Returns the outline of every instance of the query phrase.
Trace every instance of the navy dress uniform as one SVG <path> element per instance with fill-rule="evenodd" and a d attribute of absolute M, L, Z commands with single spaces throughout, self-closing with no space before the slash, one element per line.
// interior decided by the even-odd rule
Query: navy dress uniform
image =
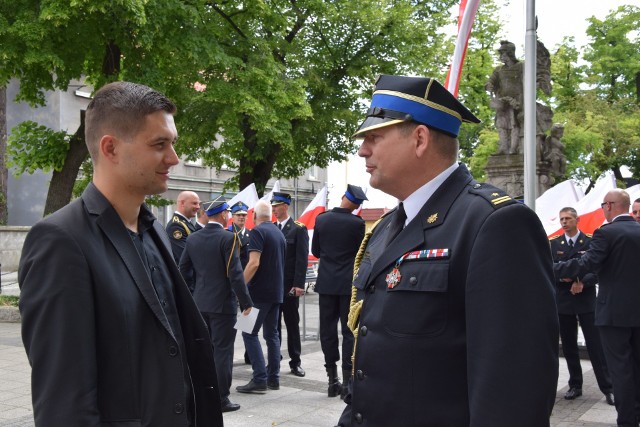
<path fill-rule="evenodd" d="M 436 183 L 418 211 L 407 224 L 403 205 L 385 215 L 365 238 L 357 257 L 350 322 L 356 336 L 353 364 L 354 375 L 348 404 L 339 422 L 341 426 L 473 427 L 549 427 L 549 418 L 555 401 L 558 371 L 558 324 L 553 287 L 552 261 L 546 234 L 535 213 L 493 186 L 474 181 L 465 165 L 454 163 L 437 176 L 444 175 L 441 183 Z M 477 122 L 476 118 L 438 82 L 430 78 L 383 76 L 378 79 L 367 117 L 355 136 L 383 127 L 409 121 L 425 125 L 433 131 L 456 138 L 462 121 Z"/>
<path fill-rule="evenodd" d="M 238 409 L 239 405 L 232 404 L 229 399 L 231 382 L 236 332 L 235 326 L 239 303 L 242 311 L 253 306 L 244 278 L 239 258 L 238 243 L 235 235 L 226 231 L 224 225 L 211 220 L 203 229 L 189 236 L 179 264 L 179 268 L 203 317 L 207 323 L 212 341 L 222 409 L 226 411 Z M 212 217 L 230 208 L 224 199 L 221 197 L 204 205 L 207 215 Z"/>
<path fill-rule="evenodd" d="M 250 237 L 250 230 L 244 227 L 240 230 L 236 224 L 232 222 L 228 229 L 236 234 L 238 241 L 240 253 L 240 259 L 243 270 L 247 265 L 249 257 L 249 252 L 248 252 Z M 241 201 L 240 201 L 231 206 L 231 214 L 242 214 L 246 215 L 248 213 L 249 207 Z"/>
<path fill-rule="evenodd" d="M 607 364 L 612 379 L 614 390 L 615 404 L 618 415 L 617 421 L 619 426 L 637 426 L 640 415 L 640 382 L 640 368 L 638 364 L 640 357 L 640 288 L 637 284 L 638 273 L 636 269 L 637 255 L 640 251 L 640 226 L 631 216 L 622 214 L 595 230 L 588 250 L 581 257 L 554 264 L 554 269 L 557 277 L 572 277 L 590 272 L 597 274 L 599 283 L 595 315 L 595 324 L 599 330 Z"/>
<path fill-rule="evenodd" d="M 603 394 L 609 399 L 609 395 L 613 390 L 599 334 L 595 325 L 596 287 L 598 279 L 594 273 L 588 273 L 582 277 L 575 276 L 573 281 L 580 279 L 584 286 L 582 292 L 574 294 L 570 293 L 572 282 L 555 281 L 556 299 L 559 318 L 560 334 L 564 356 L 566 360 L 569 373 L 569 386 L 573 393 L 565 396 L 569 400 L 582 394 L 583 378 L 577 341 L 578 320 L 582 330 L 589 356 L 598 385 Z M 578 231 L 577 235 L 568 242 L 565 234 L 550 238 L 553 262 L 566 261 L 580 257 L 588 250 L 591 239 L 591 235 Z"/>
<path fill-rule="evenodd" d="M 301 346 L 299 322 L 299 297 L 290 294 L 293 287 L 305 288 L 309 248 L 309 237 L 307 229 L 304 224 L 289 218 L 281 229 L 286 241 L 284 276 L 284 300 L 281 306 L 280 320 L 278 324 L 279 332 L 281 338 L 281 322 L 283 317 L 287 331 L 287 346 L 290 359 L 289 365 L 293 374 L 304 377 L 305 373 L 301 366 Z M 280 204 L 291 205 L 291 197 L 288 193 L 274 192 L 271 202 L 273 206 Z"/>
<path fill-rule="evenodd" d="M 365 233 L 365 222 L 360 216 L 354 215 L 349 207 L 358 206 L 368 199 L 360 187 L 349 184 L 342 200 L 341 205 L 319 215 L 316 220 L 312 241 L 312 254 L 319 259 L 318 275 L 314 290 L 319 293 L 320 339 L 329 381 L 328 394 L 330 398 L 339 395 L 345 396 L 348 382 L 351 375 L 352 366 L 351 359 L 354 337 L 347 324 L 352 281 L 354 260 Z M 342 361 L 343 383 L 341 387 L 337 373 L 337 362 L 341 360 L 337 327 L 340 320 L 342 337 Z"/>
<path fill-rule="evenodd" d="M 166 231 L 171 243 L 171 247 L 175 262 L 179 264 L 180 259 L 185 246 L 188 235 L 198 230 L 195 225 L 185 217 L 177 212 L 175 212 L 166 226 Z"/>

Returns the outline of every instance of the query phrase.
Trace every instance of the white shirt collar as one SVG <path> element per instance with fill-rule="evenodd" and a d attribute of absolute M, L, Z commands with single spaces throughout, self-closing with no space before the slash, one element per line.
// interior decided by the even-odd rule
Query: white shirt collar
<path fill-rule="evenodd" d="M 405 222 L 405 226 L 411 222 L 416 217 L 420 210 L 429 199 L 442 184 L 460 165 L 456 162 L 442 172 L 433 179 L 422 186 L 415 191 L 403 201 L 402 201 L 407 218 Z"/>
<path fill-rule="evenodd" d="M 281 222 L 278 222 L 278 226 L 279 224 L 281 228 L 283 228 L 287 222 L 290 218 L 291 217 L 287 217 L 286 219 Z"/>

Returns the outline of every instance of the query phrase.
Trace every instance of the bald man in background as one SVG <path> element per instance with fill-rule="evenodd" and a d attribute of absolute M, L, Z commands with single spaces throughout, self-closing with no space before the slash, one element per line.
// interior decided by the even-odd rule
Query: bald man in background
<path fill-rule="evenodd" d="M 180 259 L 185 246 L 188 235 L 197 230 L 191 219 L 196 217 L 200 208 L 200 200 L 198 195 L 192 191 L 183 191 L 178 196 L 176 203 L 177 209 L 171 219 L 166 226 L 166 231 L 169 237 L 172 251 L 176 264 L 179 264 Z"/>

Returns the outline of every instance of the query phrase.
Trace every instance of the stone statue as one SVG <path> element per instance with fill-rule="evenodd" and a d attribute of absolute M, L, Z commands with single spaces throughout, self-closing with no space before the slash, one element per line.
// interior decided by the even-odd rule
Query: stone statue
<path fill-rule="evenodd" d="M 522 108 L 523 94 L 523 63 L 517 60 L 515 56 L 515 45 L 507 41 L 500 41 L 501 45 L 498 50 L 500 59 L 504 64 L 495 69 L 485 87 L 492 95 L 490 106 L 496 110 L 495 124 L 499 135 L 499 145 L 497 154 L 514 154 L 518 152 L 520 135 L 524 116 Z"/>
<path fill-rule="evenodd" d="M 564 133 L 564 125 L 557 123 L 551 127 L 550 135 L 546 138 L 543 152 L 545 160 L 551 163 L 551 173 L 557 177 L 563 177 L 566 172 L 566 157 L 564 153 L 564 144 L 560 141 Z"/>
<path fill-rule="evenodd" d="M 496 110 L 495 123 L 499 136 L 499 146 L 496 154 L 521 154 L 524 131 L 523 92 L 524 65 L 515 57 L 515 45 L 508 41 L 500 41 L 501 45 L 498 50 L 500 59 L 504 65 L 497 67 L 493 72 L 485 87 L 492 95 L 490 106 Z M 550 70 L 550 56 L 548 50 L 541 42 L 537 40 L 536 86 L 548 95 L 551 91 Z M 553 114 L 550 108 L 540 103 L 536 103 L 536 130 L 538 154 L 540 154 L 545 135 L 551 126 Z"/>

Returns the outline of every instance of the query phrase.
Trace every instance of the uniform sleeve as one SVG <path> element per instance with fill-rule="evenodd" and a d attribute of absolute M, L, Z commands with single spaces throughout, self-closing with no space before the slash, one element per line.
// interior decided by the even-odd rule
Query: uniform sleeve
<path fill-rule="evenodd" d="M 588 250 L 579 258 L 572 259 L 565 262 L 559 262 L 554 264 L 554 271 L 557 278 L 583 276 L 589 273 L 597 274 L 608 256 L 609 250 L 609 245 L 603 234 L 602 229 L 597 229 L 594 233 Z"/>
<path fill-rule="evenodd" d="M 225 246 L 223 249 L 225 257 L 225 265 L 228 266 L 228 277 L 233 291 L 238 299 L 242 311 L 243 310 L 254 305 L 251 299 L 244 279 L 243 272 L 239 257 L 239 240 L 235 233 L 233 235 L 233 239 L 225 239 Z"/>
<path fill-rule="evenodd" d="M 321 230 L 320 232 L 321 227 L 317 219 L 314 230 L 311 247 L 311 252 L 316 258 L 320 258 L 321 256 L 320 238 Z"/>
<path fill-rule="evenodd" d="M 191 293 L 193 294 L 195 287 L 195 277 L 194 273 L 193 264 L 189 252 L 189 244 L 187 244 L 184 249 L 182 253 L 181 257 L 179 261 L 179 269 L 181 274 Z"/>
<path fill-rule="evenodd" d="M 308 263 L 309 245 L 309 235 L 306 227 L 301 226 L 296 229 L 296 248 L 295 271 L 293 281 L 293 286 L 295 287 L 304 288 L 306 280 L 306 276 Z"/>
<path fill-rule="evenodd" d="M 179 265 L 181 255 L 184 250 L 186 244 L 187 234 L 180 222 L 172 222 L 167 225 L 166 230 L 168 236 L 171 244 L 171 248 L 172 252 L 175 262 Z"/>
<path fill-rule="evenodd" d="M 100 419 L 97 404 L 97 377 L 95 312 L 92 273 L 82 250 L 73 237 L 58 227 L 48 223 L 39 223 L 34 226 L 28 235 L 24 244 L 19 268 L 20 298 L 20 308 L 22 319 L 22 338 L 32 370 L 32 396 L 35 424 L 57 426 L 100 426 Z"/>
<path fill-rule="evenodd" d="M 483 426 L 512 426 L 516 419 L 519 427 L 549 426 L 549 419 L 555 400 L 558 375 L 558 320 L 553 285 L 552 261 L 548 241 L 540 222 L 534 212 L 522 205 L 515 204 L 498 209 L 488 216 L 480 228 L 473 243 L 469 264 L 466 291 L 466 306 L 468 386 L 470 417 L 470 427 Z M 517 244 L 512 243 L 513 236 L 519 236 Z"/>

